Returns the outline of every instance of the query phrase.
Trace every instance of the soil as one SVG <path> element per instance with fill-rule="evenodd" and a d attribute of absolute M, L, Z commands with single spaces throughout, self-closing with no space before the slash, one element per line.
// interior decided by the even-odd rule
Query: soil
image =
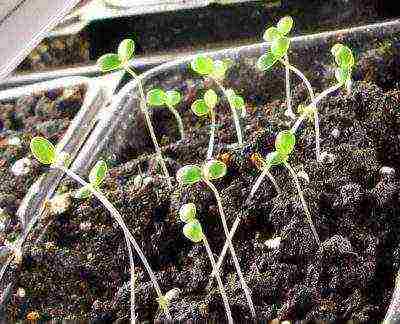
<path fill-rule="evenodd" d="M 37 162 L 30 153 L 29 143 L 33 136 L 43 136 L 57 142 L 61 140 L 72 120 L 82 105 L 86 90 L 86 86 L 76 86 L 63 89 L 56 89 L 19 97 L 18 99 L 0 102 L 0 204 L 2 228 L 0 232 L 0 245 L 3 245 L 5 240 L 12 241 L 17 238 L 22 229 L 21 224 L 16 215 L 17 210 L 29 188 L 46 169 Z M 18 165 L 18 161 L 28 157 L 28 168 L 26 173 L 13 172 L 13 166 Z"/>
<path fill-rule="evenodd" d="M 279 196 L 269 181 L 265 179 L 250 204 L 244 204 L 259 172 L 254 153 L 264 156 L 272 150 L 277 132 L 289 127 L 290 121 L 284 115 L 284 101 L 277 100 L 261 105 L 248 105 L 244 124 L 246 144 L 242 149 L 230 148 L 229 144 L 235 142 L 235 135 L 229 111 L 223 101 L 217 108 L 218 122 L 216 156 L 228 165 L 228 175 L 215 183 L 221 195 L 230 226 L 237 215 L 243 218 L 233 242 L 246 280 L 250 288 L 259 319 L 295 319 L 335 321 L 351 319 L 362 322 L 374 322 L 383 319 L 392 295 L 395 275 L 400 265 L 400 210 L 398 169 L 400 158 L 400 91 L 395 88 L 382 88 L 371 82 L 360 81 L 354 83 L 351 94 L 339 90 L 320 104 L 322 150 L 332 154 L 319 163 L 315 162 L 315 142 L 312 124 L 302 126 L 297 137 L 296 151 L 289 161 L 297 171 L 307 172 L 309 180 L 301 179 L 305 197 L 324 248 L 319 250 L 314 240 L 290 175 L 283 167 L 275 167 L 272 172 L 283 192 Z M 40 319 L 82 319 L 97 323 L 129 320 L 130 284 L 129 264 L 123 234 L 108 213 L 95 198 L 82 201 L 73 199 L 66 212 L 46 218 L 47 230 L 35 233 L 39 243 L 25 245 L 22 263 L 13 265 L 17 280 L 7 311 L 8 321 L 24 319 L 36 312 Z M 119 165 L 112 167 L 102 189 L 122 215 L 155 271 L 163 291 L 178 288 L 182 291 L 171 303 L 170 311 L 174 321 L 204 321 L 225 322 L 224 308 L 215 282 L 209 284 L 211 268 L 204 247 L 190 242 L 182 234 L 182 225 L 177 216 L 178 207 L 187 202 L 196 202 L 200 222 L 215 254 L 219 254 L 225 239 L 215 199 L 209 189 L 201 183 L 190 187 L 179 187 L 175 181 L 171 190 L 158 174 L 150 143 L 144 134 L 141 150 L 129 148 L 116 157 Z M 157 109 L 157 133 L 164 144 L 163 150 L 173 176 L 182 165 L 202 162 L 206 154 L 210 121 L 196 118 L 188 108 L 199 93 L 188 91 L 181 107 L 188 138 L 177 143 L 178 133 L 173 119 L 167 110 Z M 140 322 L 165 320 L 158 310 L 155 293 L 139 259 L 135 256 L 136 274 L 136 312 Z M 226 289 L 235 322 L 251 322 L 251 316 L 228 253 L 221 275 Z M 265 240 L 281 236 L 280 247 L 273 249 L 267 248 Z M 65 180 L 59 191 L 67 192 L 79 188 L 72 181 Z M 302 100 L 302 88 L 297 88 L 296 101 Z M 140 174 L 147 180 L 141 184 L 134 178 Z M 17 295 L 17 288 L 25 289 L 25 296 Z M 139 147 L 132 141 L 131 147 Z"/>

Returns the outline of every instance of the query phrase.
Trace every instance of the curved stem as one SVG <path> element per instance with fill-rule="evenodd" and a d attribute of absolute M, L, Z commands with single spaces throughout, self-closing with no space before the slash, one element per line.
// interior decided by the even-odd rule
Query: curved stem
<path fill-rule="evenodd" d="M 216 187 L 207 179 L 203 177 L 203 180 L 213 192 L 215 196 L 217 203 L 222 222 L 224 231 L 226 236 L 229 247 L 230 252 L 241 284 L 244 291 L 251 313 L 254 319 L 256 317 L 255 310 L 251 297 L 250 290 L 247 285 L 245 281 L 234 249 L 230 236 L 227 224 L 224 209 L 223 211 L 222 200 Z"/>
<path fill-rule="evenodd" d="M 243 138 L 240 123 L 239 117 L 235 108 L 236 107 L 232 107 L 230 103 L 229 98 L 226 93 L 226 89 L 224 87 L 221 82 L 220 83 L 217 79 L 213 79 L 214 81 L 220 89 L 226 98 L 228 102 L 232 112 L 232 116 L 234 121 L 239 146 L 243 146 Z"/>
<path fill-rule="evenodd" d="M 163 297 L 160 287 L 154 273 L 151 268 L 144 254 L 135 239 L 130 232 L 125 223 L 122 216 L 116 208 L 112 204 L 102 192 L 96 190 L 90 185 L 80 177 L 70 170 L 64 167 L 58 165 L 53 167 L 59 168 L 71 178 L 83 186 L 87 188 L 104 206 L 110 213 L 118 223 L 123 230 L 124 234 L 131 243 L 146 269 L 152 282 L 157 294 L 159 298 Z M 169 320 L 171 317 L 168 310 L 165 311 L 166 315 Z"/>
<path fill-rule="evenodd" d="M 182 141 L 185 137 L 183 122 L 181 117 L 177 110 L 172 106 L 171 105 L 167 105 L 167 106 L 170 111 L 174 116 L 177 122 L 179 131 L 180 133 L 181 139 Z"/>
<path fill-rule="evenodd" d="M 125 69 L 136 81 L 138 85 L 141 98 L 141 109 L 145 117 L 146 123 L 151 137 L 154 145 L 157 156 L 165 177 L 166 176 L 169 187 L 172 188 L 172 184 L 170 178 L 169 173 L 162 155 L 161 149 L 158 143 L 151 121 L 148 111 L 147 102 L 146 104 L 146 99 L 141 79 L 130 67 L 126 66 Z"/>
<path fill-rule="evenodd" d="M 269 171 L 270 166 L 266 166 L 258 177 L 255 183 L 252 188 L 250 193 L 246 201 L 246 203 L 250 201 L 251 200 L 261 184 L 265 177 L 266 176 L 268 176 L 270 180 L 273 184 L 278 194 L 281 194 L 281 190 L 275 179 Z M 221 266 L 228 249 L 228 241 L 226 241 L 224 245 L 221 253 L 218 259 L 217 265 L 215 269 L 212 274 L 212 276 L 214 276 Z M 229 236 L 230 240 L 232 240 L 235 233 L 239 225 L 241 219 L 242 218 L 238 215 L 235 220 L 230 231 Z"/>
<path fill-rule="evenodd" d="M 302 189 L 298 180 L 297 174 L 296 173 L 287 161 L 285 161 L 284 164 L 291 174 L 292 176 L 300 198 L 308 222 L 310 226 L 316 242 L 318 246 L 322 246 L 318 235 L 313 222 L 312 219 L 311 214 L 306 203 Z"/>
<path fill-rule="evenodd" d="M 223 301 L 227 317 L 228 322 L 229 324 L 233 324 L 233 321 L 228 299 L 219 273 L 217 271 L 216 276 L 216 278 L 219 288 L 220 293 Z M 211 250 L 208 242 L 204 234 L 203 237 L 203 243 L 207 252 L 209 258 L 213 269 L 215 269 L 216 263 L 215 265 L 215 260 Z"/>
<path fill-rule="evenodd" d="M 289 117 L 294 119 L 297 117 L 296 116 L 293 111 L 292 106 L 291 86 L 290 85 L 290 70 L 288 66 L 289 64 L 289 59 L 287 54 L 285 54 L 284 59 L 286 63 L 285 66 L 285 82 L 286 100 L 286 104 L 287 108 L 286 112 Z"/>
<path fill-rule="evenodd" d="M 398 323 L 398 322 L 400 318 L 400 272 L 398 272 L 395 281 L 395 285 L 391 301 L 384 319 L 382 323 L 383 324 L 389 324 Z"/>
<path fill-rule="evenodd" d="M 216 121 L 214 109 L 210 109 L 211 126 L 209 143 L 208 145 L 207 156 L 207 160 L 213 159 L 212 158 L 214 145 L 215 139 L 215 135 Z"/>

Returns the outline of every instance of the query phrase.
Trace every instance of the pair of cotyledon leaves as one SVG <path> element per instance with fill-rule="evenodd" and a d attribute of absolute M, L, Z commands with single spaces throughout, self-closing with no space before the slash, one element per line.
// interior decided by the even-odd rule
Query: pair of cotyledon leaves
<path fill-rule="evenodd" d="M 35 137 L 31 140 L 30 147 L 31 151 L 35 158 L 41 163 L 46 165 L 50 165 L 58 163 L 60 158 L 60 155 L 53 144 L 45 138 L 41 137 Z M 89 174 L 89 185 L 90 185 L 97 190 L 106 177 L 108 169 L 106 163 L 100 159 L 91 170 Z M 79 189 L 76 195 L 77 198 L 85 198 L 90 196 L 91 194 L 87 187 L 83 187 Z"/>
<path fill-rule="evenodd" d="M 187 203 L 180 208 L 179 213 L 180 220 L 184 222 L 185 224 L 183 228 L 183 234 L 190 240 L 195 243 L 200 242 L 203 238 L 203 234 L 202 227 L 200 223 L 196 218 L 196 208 L 195 204 L 191 203 Z"/>

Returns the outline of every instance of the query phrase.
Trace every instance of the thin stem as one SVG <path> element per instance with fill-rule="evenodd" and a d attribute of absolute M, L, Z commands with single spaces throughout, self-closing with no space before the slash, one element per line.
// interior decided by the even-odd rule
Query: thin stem
<path fill-rule="evenodd" d="M 159 298 L 163 297 L 160 287 L 154 273 L 151 268 L 144 254 L 135 239 L 130 232 L 125 223 L 122 216 L 103 193 L 96 190 L 90 185 L 80 177 L 70 170 L 61 166 L 57 165 L 53 167 L 58 168 L 68 175 L 68 176 L 88 189 L 104 206 L 110 213 L 118 223 L 123 230 L 124 234 L 131 243 L 146 269 L 152 282 L 157 294 Z M 171 317 L 168 310 L 166 310 L 165 313 L 168 319 L 171 320 Z"/>
<path fill-rule="evenodd" d="M 251 297 L 250 290 L 247 285 L 244 279 L 234 248 L 230 237 L 228 228 L 225 215 L 222 204 L 222 200 L 217 189 L 208 179 L 204 178 L 203 180 L 209 187 L 213 192 L 215 196 L 217 203 L 222 222 L 224 231 L 226 236 L 229 247 L 230 252 L 241 284 L 244 291 L 251 313 L 254 319 L 256 317 L 255 310 Z"/>
<path fill-rule="evenodd" d="M 228 299 L 219 273 L 217 271 L 216 278 L 219 287 L 219 289 L 224 305 L 228 322 L 228 323 L 233 324 L 233 321 Z M 214 257 L 211 250 L 208 242 L 204 234 L 203 236 L 203 243 L 207 252 L 209 258 L 213 269 L 215 269 L 216 266 Z"/>
<path fill-rule="evenodd" d="M 131 324 L 135 324 L 136 323 L 135 304 L 135 287 L 134 283 L 135 279 L 135 268 L 133 258 L 132 248 L 127 236 L 125 234 L 125 238 L 128 250 L 130 263 L 131 285 L 130 284 L 131 294 L 130 293 L 131 301 L 131 306 L 130 310 L 131 318 Z"/>
<path fill-rule="evenodd" d="M 287 161 L 284 162 L 284 163 L 287 169 L 288 169 L 292 176 L 300 198 L 308 222 L 310 226 L 315 239 L 318 246 L 322 245 L 321 244 L 320 240 L 312 220 L 311 214 L 306 203 L 303 192 L 301 187 L 296 173 Z"/>
<path fill-rule="evenodd" d="M 266 166 L 263 170 L 261 174 L 260 174 L 252 188 L 250 193 L 246 201 L 247 202 L 251 201 L 251 200 L 265 177 L 267 175 L 273 184 L 278 194 L 281 194 L 281 190 L 275 179 L 272 175 L 269 170 L 270 166 Z M 228 249 L 228 241 L 226 241 L 224 245 L 221 253 L 218 259 L 217 265 L 215 270 L 213 271 L 212 276 L 214 276 L 221 266 Z M 233 225 L 230 231 L 229 236 L 230 240 L 232 240 L 235 233 L 237 229 L 241 219 L 242 218 L 238 215 L 235 220 Z"/>
<path fill-rule="evenodd" d="M 183 140 L 185 137 L 183 122 L 181 117 L 177 110 L 172 106 L 171 105 L 167 105 L 167 106 L 170 111 L 174 116 L 177 122 L 179 131 L 180 133 L 181 140 Z"/>
<path fill-rule="evenodd" d="M 146 123 L 151 137 L 154 145 L 157 156 L 165 177 L 166 176 L 169 187 L 172 188 L 172 184 L 170 178 L 169 173 L 162 155 L 161 149 L 158 143 L 151 121 L 148 111 L 147 102 L 146 104 L 146 99 L 141 79 L 130 67 L 126 66 L 125 69 L 136 81 L 138 85 L 141 98 L 141 109 L 145 117 Z"/>
<path fill-rule="evenodd" d="M 314 107 L 316 107 L 320 101 L 330 94 L 331 93 L 339 89 L 342 85 L 341 84 L 337 84 L 325 90 L 318 95 L 310 105 L 311 105 Z M 296 132 L 299 127 L 306 117 L 307 116 L 307 112 L 304 112 L 303 114 L 299 116 L 294 125 L 292 126 L 291 130 L 294 134 Z"/>
<path fill-rule="evenodd" d="M 229 98 L 226 93 L 226 89 L 224 87 L 221 82 L 220 83 L 217 79 L 213 79 L 214 81 L 220 89 L 228 101 L 229 105 L 231 109 L 237 135 L 238 143 L 241 148 L 243 145 L 243 138 L 240 123 L 239 117 L 237 113 L 236 108 L 231 106 L 229 99 Z"/>
<path fill-rule="evenodd" d="M 287 108 L 286 112 L 289 117 L 294 119 L 297 117 L 296 116 L 293 111 L 292 106 L 291 88 L 290 83 L 290 70 L 288 66 L 289 64 L 289 59 L 287 54 L 285 54 L 284 59 L 287 64 L 285 64 L 285 80 L 286 100 L 286 104 Z"/>
<path fill-rule="evenodd" d="M 209 143 L 208 145 L 207 156 L 207 160 L 208 160 L 212 159 L 214 144 L 215 140 L 215 136 L 216 120 L 214 109 L 210 109 L 211 126 Z"/>

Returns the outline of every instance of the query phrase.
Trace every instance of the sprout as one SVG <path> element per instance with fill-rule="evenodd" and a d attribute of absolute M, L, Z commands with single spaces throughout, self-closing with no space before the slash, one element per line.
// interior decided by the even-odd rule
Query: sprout
<path fill-rule="evenodd" d="M 131 75 L 136 81 L 138 85 L 141 101 L 140 108 L 145 117 L 145 121 L 155 148 L 157 159 L 160 164 L 165 177 L 170 188 L 172 188 L 172 182 L 171 184 L 169 173 L 162 155 L 161 149 L 157 140 L 148 110 L 146 96 L 143 87 L 142 80 L 129 65 L 129 60 L 134 56 L 135 48 L 135 42 L 131 39 L 125 39 L 119 44 L 117 53 L 109 53 L 102 56 L 97 60 L 97 64 L 101 71 L 106 72 L 122 69 Z M 164 102 L 172 112 L 174 106 L 166 104 L 172 100 L 167 100 Z M 183 138 L 183 125 L 179 125 L 180 116 L 177 123 L 181 131 L 181 135 Z M 172 94 L 173 97 L 176 94 Z"/>
<path fill-rule="evenodd" d="M 287 131 L 283 131 L 279 132 L 276 138 L 275 143 L 275 147 L 277 152 L 280 156 L 281 158 L 288 157 L 291 152 L 293 151 L 295 143 L 295 135 L 289 130 L 285 130 Z"/>
<path fill-rule="evenodd" d="M 96 197 L 111 214 L 123 231 L 128 250 L 132 276 L 134 267 L 132 248 L 132 244 L 147 272 L 159 298 L 163 296 L 159 284 L 151 267 L 139 245 L 130 232 L 122 216 L 103 193 L 98 188 L 105 178 L 107 173 L 107 164 L 103 161 L 98 161 L 89 174 L 90 183 L 88 183 L 68 168 L 65 163 L 55 163 L 60 159 L 58 155 L 65 156 L 57 151 L 55 148 L 47 139 L 40 137 L 34 137 L 31 141 L 30 146 L 32 153 L 38 160 L 44 164 L 51 164 L 53 168 L 59 169 L 65 173 L 72 179 L 81 185 L 84 193 L 88 192 Z M 61 208 L 64 208 L 65 197 L 56 197 L 57 211 L 61 211 Z M 172 319 L 167 308 L 165 311 L 168 320 Z M 134 304 L 132 301 L 131 308 L 134 309 Z M 133 291 L 130 292 L 133 296 Z M 23 242 L 21 239 L 21 245 Z M 18 258 L 17 254 L 15 257 Z"/>
<path fill-rule="evenodd" d="M 196 208 L 195 204 L 191 203 L 188 203 L 180 207 L 179 214 L 180 220 L 186 223 L 188 223 L 195 219 L 196 217 Z"/>
<path fill-rule="evenodd" d="M 177 122 L 179 131 L 181 136 L 181 140 L 185 138 L 183 123 L 182 119 L 175 107 L 181 100 L 181 94 L 177 91 L 173 90 L 167 91 L 160 89 L 151 89 L 147 94 L 147 103 L 151 106 L 167 106 L 170 111 L 174 116 Z"/>
<path fill-rule="evenodd" d="M 227 246 L 229 247 L 235 267 L 237 273 L 253 317 L 256 317 L 254 307 L 249 289 L 245 281 L 230 237 L 225 214 L 222 203 L 222 200 L 218 191 L 211 181 L 212 180 L 219 179 L 226 175 L 227 171 L 227 167 L 222 161 L 216 160 L 206 161 L 201 168 L 196 165 L 187 165 L 178 170 L 176 178 L 180 184 L 193 184 L 202 181 L 209 187 L 214 194 L 217 204 L 224 230 L 225 235 L 227 239 Z M 193 220 L 185 225 L 183 230 L 185 236 L 195 242 L 201 241 L 206 242 L 205 237 L 202 232 L 201 225 L 197 220 Z M 213 270 L 214 275 L 218 275 L 218 269 Z M 186 219 L 189 215 L 186 215 L 182 218 Z"/>
<path fill-rule="evenodd" d="M 336 63 L 338 67 L 335 71 L 335 76 L 339 84 L 348 84 L 351 80 L 351 72 L 354 65 L 355 61 L 352 51 L 346 46 L 342 44 L 336 44 L 332 47 L 331 52 L 334 57 Z"/>
<path fill-rule="evenodd" d="M 229 94 L 220 81 L 224 79 L 226 72 L 231 64 L 231 62 L 220 60 L 214 61 L 211 57 L 203 55 L 197 55 L 191 62 L 191 68 L 196 72 L 204 77 L 210 77 L 218 86 L 227 99 L 231 109 L 237 135 L 239 146 L 243 146 L 243 140 L 242 131 L 240 125 L 240 121 L 236 109 L 240 109 L 243 113 L 244 100 L 238 103 L 238 98 L 235 97 L 232 101 Z M 211 113 L 211 119 L 216 118 L 212 116 L 213 112 L 212 109 L 216 104 L 218 98 L 214 91 L 212 92 L 206 92 L 205 97 L 204 95 L 205 104 L 201 101 L 195 101 L 192 106 L 193 111 L 197 116 L 201 116 Z M 212 155 L 212 150 L 211 152 L 214 140 L 214 127 L 216 121 L 212 120 L 212 130 L 209 147 L 207 154 L 207 159 L 211 159 Z"/>

